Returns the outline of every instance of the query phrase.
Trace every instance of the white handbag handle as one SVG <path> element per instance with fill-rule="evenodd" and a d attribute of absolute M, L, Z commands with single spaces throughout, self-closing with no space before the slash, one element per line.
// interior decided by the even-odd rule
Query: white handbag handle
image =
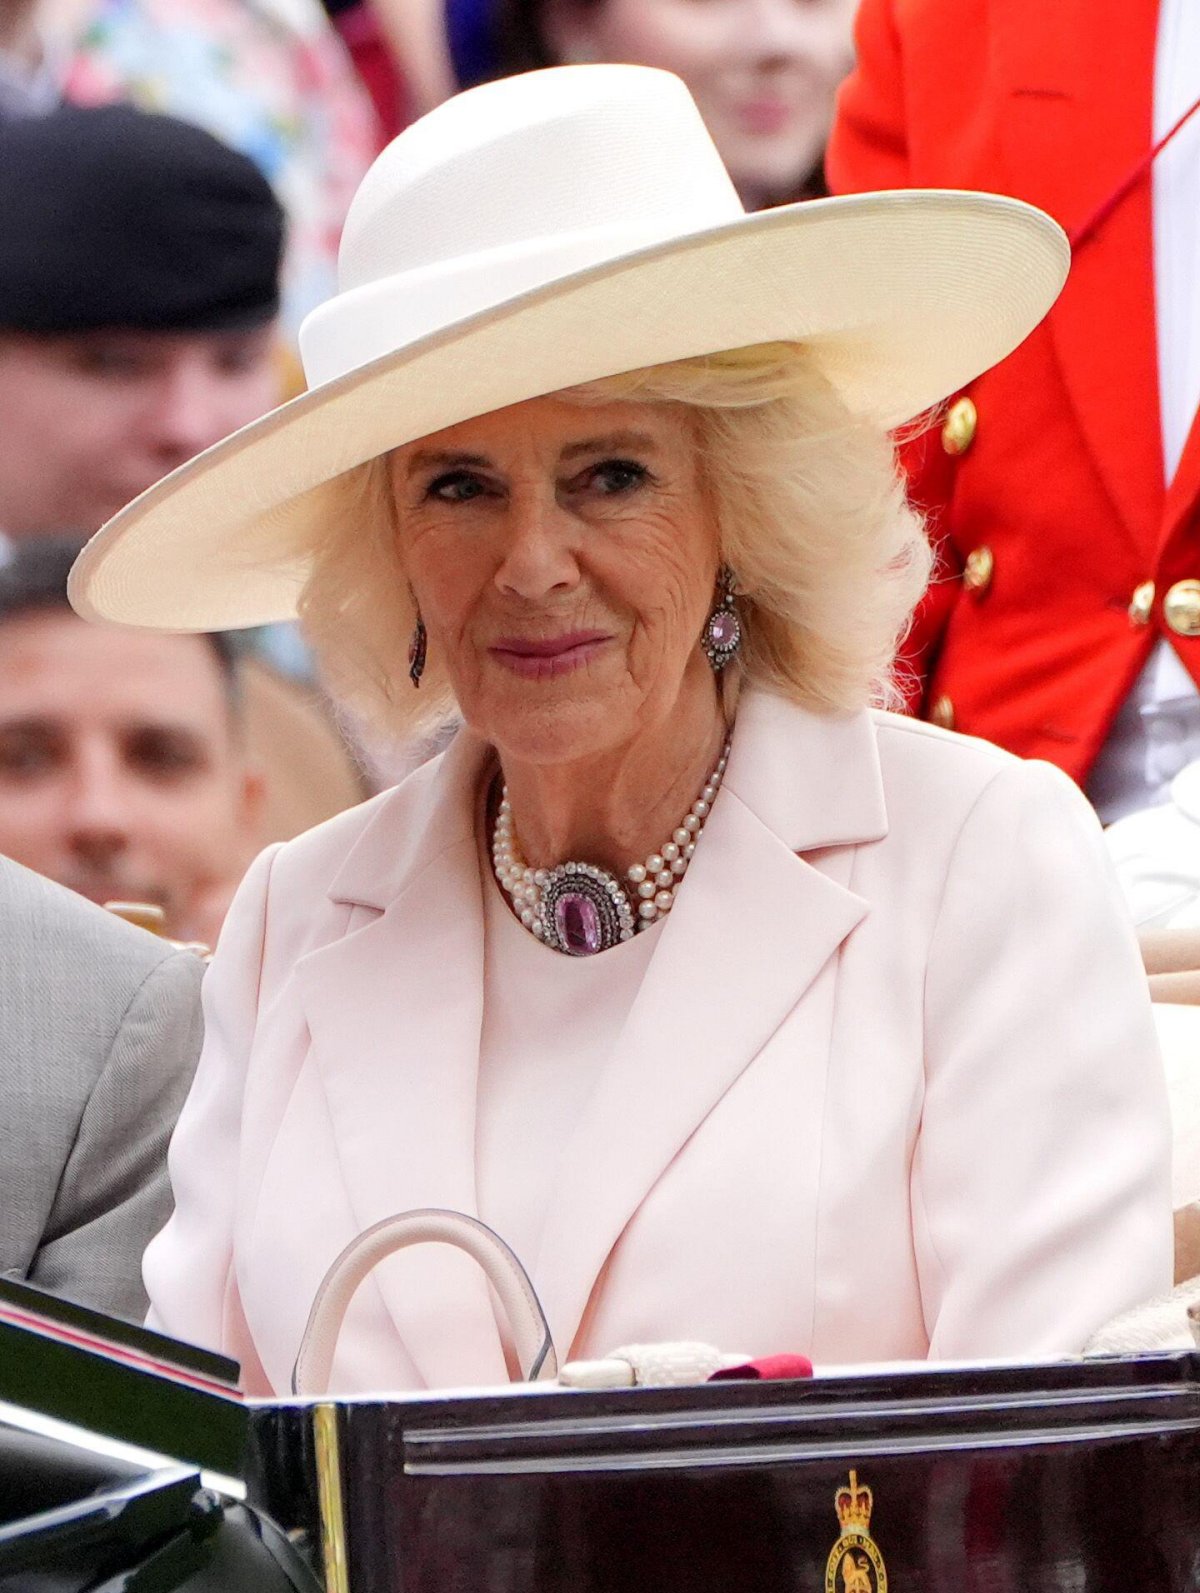
<path fill-rule="evenodd" d="M 326 1393 L 337 1341 L 352 1296 L 373 1268 L 389 1256 L 412 1245 L 433 1242 L 450 1244 L 466 1252 L 479 1264 L 499 1296 L 511 1328 L 522 1379 L 530 1382 L 556 1379 L 558 1371 L 557 1357 L 546 1318 L 528 1275 L 516 1255 L 493 1230 L 475 1218 L 454 1211 L 430 1208 L 410 1211 L 381 1220 L 352 1240 L 330 1266 L 315 1296 L 292 1373 L 292 1394 L 313 1396 Z"/>

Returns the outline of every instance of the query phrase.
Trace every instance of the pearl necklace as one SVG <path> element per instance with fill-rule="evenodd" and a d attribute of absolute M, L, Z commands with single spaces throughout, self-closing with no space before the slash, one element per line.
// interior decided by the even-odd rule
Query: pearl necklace
<path fill-rule="evenodd" d="M 567 955 L 588 956 L 630 939 L 670 911 L 677 889 L 689 865 L 726 768 L 730 745 L 727 739 L 717 763 L 686 817 L 659 851 L 627 868 L 625 884 L 609 871 L 574 860 L 547 870 L 529 868 L 519 851 L 506 784 L 502 789 L 492 846 L 493 866 L 499 883 L 512 900 L 523 925 L 546 944 Z"/>

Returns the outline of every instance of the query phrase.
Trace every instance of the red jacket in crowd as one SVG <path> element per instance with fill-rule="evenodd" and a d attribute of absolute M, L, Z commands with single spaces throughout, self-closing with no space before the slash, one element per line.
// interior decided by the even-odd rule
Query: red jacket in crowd
<path fill-rule="evenodd" d="M 1071 277 L 1053 312 L 1012 357 L 982 377 L 911 451 L 914 499 L 929 511 L 933 538 L 944 538 L 942 571 L 908 644 L 920 676 L 912 700 L 928 717 L 1085 777 L 1125 696 L 1159 636 L 1166 636 L 1200 684 L 1200 425 L 1194 423 L 1175 479 L 1164 485 L 1158 397 L 1150 178 L 1148 171 L 1076 248 Z M 1145 0 L 864 0 L 857 25 L 859 65 L 843 89 L 828 155 L 828 175 L 835 192 L 930 186 L 1015 194 L 1044 208 L 1074 236 L 1150 152 L 1157 4 Z"/>

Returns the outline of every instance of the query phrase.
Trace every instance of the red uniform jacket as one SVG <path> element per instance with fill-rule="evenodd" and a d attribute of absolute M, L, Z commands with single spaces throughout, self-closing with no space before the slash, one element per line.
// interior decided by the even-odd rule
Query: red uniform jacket
<path fill-rule="evenodd" d="M 1200 425 L 1194 425 L 1175 480 L 1164 486 L 1157 384 L 1150 179 L 1148 173 L 1076 252 L 1071 277 L 1052 314 L 1010 358 L 970 386 L 978 423 L 966 451 L 951 457 L 936 427 L 914 452 L 913 497 L 929 511 L 933 539 L 944 538 L 942 581 L 932 590 L 911 641 L 927 716 L 1085 777 L 1125 696 L 1160 634 L 1167 637 L 1200 683 Z M 1157 4 L 1146 0 L 864 0 L 857 27 L 859 66 L 843 88 L 827 160 L 834 191 L 937 186 L 1010 193 L 1043 207 L 1072 233 L 1082 226 L 1150 150 Z"/>

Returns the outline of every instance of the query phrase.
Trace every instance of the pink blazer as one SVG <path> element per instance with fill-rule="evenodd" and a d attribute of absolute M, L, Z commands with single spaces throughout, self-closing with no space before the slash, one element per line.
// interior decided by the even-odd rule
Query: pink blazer
<path fill-rule="evenodd" d="M 725 784 L 610 1063 L 575 1128 L 538 1254 L 525 1257 L 562 1356 L 598 1355 L 624 1342 L 696 1337 L 735 1353 L 806 1352 L 819 1364 L 907 1358 L 1043 1357 L 1074 1351 L 1109 1316 L 1171 1284 L 1168 1116 L 1145 981 L 1096 822 L 1070 780 L 1053 769 L 885 712 L 819 717 L 771 695 L 744 695 Z M 177 1212 L 147 1252 L 145 1273 L 156 1326 L 240 1357 L 250 1391 L 285 1391 L 308 1311 L 325 1268 L 358 1231 L 398 1210 L 435 1205 L 474 1213 L 475 1099 L 482 998 L 483 914 L 473 814 L 486 748 L 468 733 L 397 788 L 260 857 L 238 893 L 205 985 L 207 1044 L 170 1153 Z M 486 1285 L 466 1258 L 431 1246 L 387 1262 L 355 1296 L 334 1364 L 333 1388 L 345 1392 L 503 1382 L 503 1347 Z"/>

